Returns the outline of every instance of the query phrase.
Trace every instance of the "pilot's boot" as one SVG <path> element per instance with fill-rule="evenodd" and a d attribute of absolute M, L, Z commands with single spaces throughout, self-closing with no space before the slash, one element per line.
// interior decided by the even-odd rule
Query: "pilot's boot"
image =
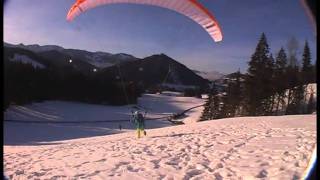
<path fill-rule="evenodd" d="M 140 129 L 137 129 L 137 135 L 139 139 L 141 137 L 140 133 Z"/>

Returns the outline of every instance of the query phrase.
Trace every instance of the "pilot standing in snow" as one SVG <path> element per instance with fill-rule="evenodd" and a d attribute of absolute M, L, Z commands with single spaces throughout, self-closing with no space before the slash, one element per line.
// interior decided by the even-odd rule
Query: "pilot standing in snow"
<path fill-rule="evenodd" d="M 133 123 L 134 123 L 136 127 L 137 133 L 138 138 L 140 138 L 142 133 L 146 136 L 146 131 L 144 129 L 145 125 L 145 121 L 144 117 L 141 112 L 140 113 L 137 109 L 133 114 Z"/>

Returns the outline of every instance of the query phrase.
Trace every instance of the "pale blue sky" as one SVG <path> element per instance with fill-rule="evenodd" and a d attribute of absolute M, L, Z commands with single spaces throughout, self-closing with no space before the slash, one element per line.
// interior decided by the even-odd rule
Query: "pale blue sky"
<path fill-rule="evenodd" d="M 308 39 L 312 52 L 313 62 L 316 56 L 316 38 L 311 23 L 298 0 L 210 0 L 200 0 L 200 2 L 212 12 L 221 26 L 224 38 L 221 43 L 215 43 L 199 25 L 186 17 L 170 10 L 149 6 L 121 4 L 99 7 L 82 14 L 70 23 L 65 20 L 66 15 L 74 0 L 10 0 L 5 4 L 4 15 L 4 42 L 16 44 L 21 43 L 25 44 L 58 45 L 67 48 L 82 49 L 90 51 L 103 51 L 113 53 L 128 53 L 140 58 L 160 53 L 164 53 L 193 69 L 208 71 L 216 70 L 225 73 L 235 72 L 239 67 L 243 71 L 247 70 L 247 65 L 262 32 L 265 32 L 273 54 L 277 53 L 281 46 L 285 47 L 289 38 L 294 36 L 299 40 L 302 51 L 304 41 Z"/>

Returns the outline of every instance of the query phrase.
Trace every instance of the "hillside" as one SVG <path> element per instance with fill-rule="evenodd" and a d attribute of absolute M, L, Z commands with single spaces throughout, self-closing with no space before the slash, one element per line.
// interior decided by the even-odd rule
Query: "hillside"
<path fill-rule="evenodd" d="M 214 81 L 220 79 L 225 76 L 224 74 L 217 71 L 205 72 L 201 71 L 193 70 L 196 74 L 210 81 Z"/>
<path fill-rule="evenodd" d="M 232 118 L 151 130 L 147 130 L 147 136 L 140 139 L 136 138 L 134 132 L 97 137 L 85 138 L 74 140 L 51 142 L 49 146 L 45 144 L 34 146 L 4 146 L 4 172 L 11 179 L 33 179 L 37 178 L 44 179 L 56 178 L 61 179 L 79 178 L 90 179 L 206 179 L 256 179 L 260 178 L 267 179 L 298 179 L 302 178 L 316 142 L 316 115 L 296 115 L 294 116 L 260 117 L 250 117 Z"/>
<path fill-rule="evenodd" d="M 36 52 L 28 50 L 24 48 L 16 47 L 4 47 L 4 59 L 5 63 L 7 63 L 11 61 L 21 62 L 25 64 L 29 63 L 33 64 L 37 64 L 42 67 L 45 68 L 55 69 L 59 71 L 65 68 L 72 68 L 81 72 L 86 73 L 91 72 L 94 67 L 95 69 L 95 66 L 94 66 L 89 63 L 74 58 L 72 63 L 69 62 L 70 58 L 71 57 L 59 51 L 53 50 L 51 50 L 43 52 Z M 32 63 L 30 60 L 26 62 L 26 59 L 32 59 Z"/>
<path fill-rule="evenodd" d="M 120 67 L 122 78 L 127 81 L 133 81 L 138 83 L 142 83 L 145 87 L 157 85 L 162 84 L 170 84 L 192 86 L 197 87 L 206 87 L 209 81 L 203 78 L 196 74 L 191 70 L 184 65 L 167 56 L 163 54 L 153 55 L 137 61 L 131 62 L 122 63 Z M 115 79 L 119 78 L 119 71 L 118 67 L 113 66 L 105 69 L 102 73 L 107 74 L 104 76 L 114 77 Z"/>
<path fill-rule="evenodd" d="M 111 66 L 117 63 L 122 62 L 133 61 L 137 59 L 134 56 L 122 53 L 117 54 L 113 54 L 104 52 L 91 52 L 83 50 L 73 49 L 66 49 L 62 47 L 54 45 L 47 45 L 41 46 L 36 44 L 32 45 L 25 45 L 21 44 L 15 45 L 7 43 L 4 43 L 4 47 L 9 47 L 15 49 L 22 49 L 27 50 L 39 55 L 44 58 L 48 60 L 52 63 L 61 63 L 61 61 L 68 63 L 71 58 L 74 62 L 87 64 L 88 67 L 92 69 L 92 67 L 99 68 L 103 68 Z"/>
<path fill-rule="evenodd" d="M 156 86 L 163 84 L 167 84 L 184 88 L 193 88 L 198 87 L 205 88 L 209 81 L 196 74 L 186 66 L 163 54 L 154 55 L 141 59 L 135 58 L 134 56 L 123 53 L 116 54 L 112 54 L 104 52 L 90 52 L 82 50 L 70 49 L 65 49 L 61 47 L 52 45 L 43 46 L 35 45 L 15 45 L 4 43 L 4 51 L 5 63 L 16 61 L 24 63 L 31 63 L 34 67 L 49 68 L 57 72 L 76 70 L 82 73 L 90 75 L 94 72 L 103 79 L 114 79 L 114 81 L 119 81 L 121 77 L 125 81 L 133 81 L 145 87 Z M 120 76 L 118 66 L 114 65 L 121 65 L 121 74 Z"/>

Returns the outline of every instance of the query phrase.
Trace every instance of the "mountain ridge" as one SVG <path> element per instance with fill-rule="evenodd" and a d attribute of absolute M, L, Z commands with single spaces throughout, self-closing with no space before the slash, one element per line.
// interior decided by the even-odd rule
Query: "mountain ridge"
<path fill-rule="evenodd" d="M 69 59 L 75 59 L 83 61 L 89 63 L 97 68 L 103 68 L 111 66 L 119 62 L 129 61 L 133 61 L 139 59 L 131 55 L 124 53 L 119 53 L 113 54 L 105 52 L 100 51 L 92 52 L 86 50 L 72 49 L 67 49 L 60 46 L 54 45 L 44 45 L 42 46 L 37 44 L 25 45 L 21 43 L 16 45 L 4 42 L 4 47 L 19 48 L 31 51 L 35 53 L 39 53 L 46 57 L 45 53 L 52 53 L 52 51 L 56 51 L 65 55 L 65 61 L 69 61 Z"/>
<path fill-rule="evenodd" d="M 101 74 L 102 77 L 107 77 L 113 79 L 114 81 L 118 81 L 121 75 L 127 81 L 132 81 L 138 83 L 142 83 L 149 87 L 150 86 L 165 85 L 170 86 L 171 84 L 175 85 L 184 86 L 183 88 L 198 87 L 206 87 L 209 81 L 200 76 L 183 64 L 164 54 L 156 54 L 148 56 L 144 58 L 137 58 L 131 55 L 123 53 L 112 54 L 100 51 L 95 53 L 83 50 L 71 49 L 63 49 L 62 47 L 53 45 L 48 45 L 44 47 L 39 45 L 12 45 L 4 42 L 5 48 L 5 57 L 10 61 L 12 61 L 12 57 L 16 56 L 21 57 L 29 57 L 36 62 L 32 64 L 40 63 L 45 67 L 57 69 L 57 70 L 62 72 L 68 70 L 75 69 L 86 74 L 92 74 L 94 71 L 96 75 Z M 122 75 L 119 74 L 119 67 L 121 67 Z M 31 62 L 25 60 L 21 62 Z M 37 50 L 32 50 L 34 48 Z"/>

